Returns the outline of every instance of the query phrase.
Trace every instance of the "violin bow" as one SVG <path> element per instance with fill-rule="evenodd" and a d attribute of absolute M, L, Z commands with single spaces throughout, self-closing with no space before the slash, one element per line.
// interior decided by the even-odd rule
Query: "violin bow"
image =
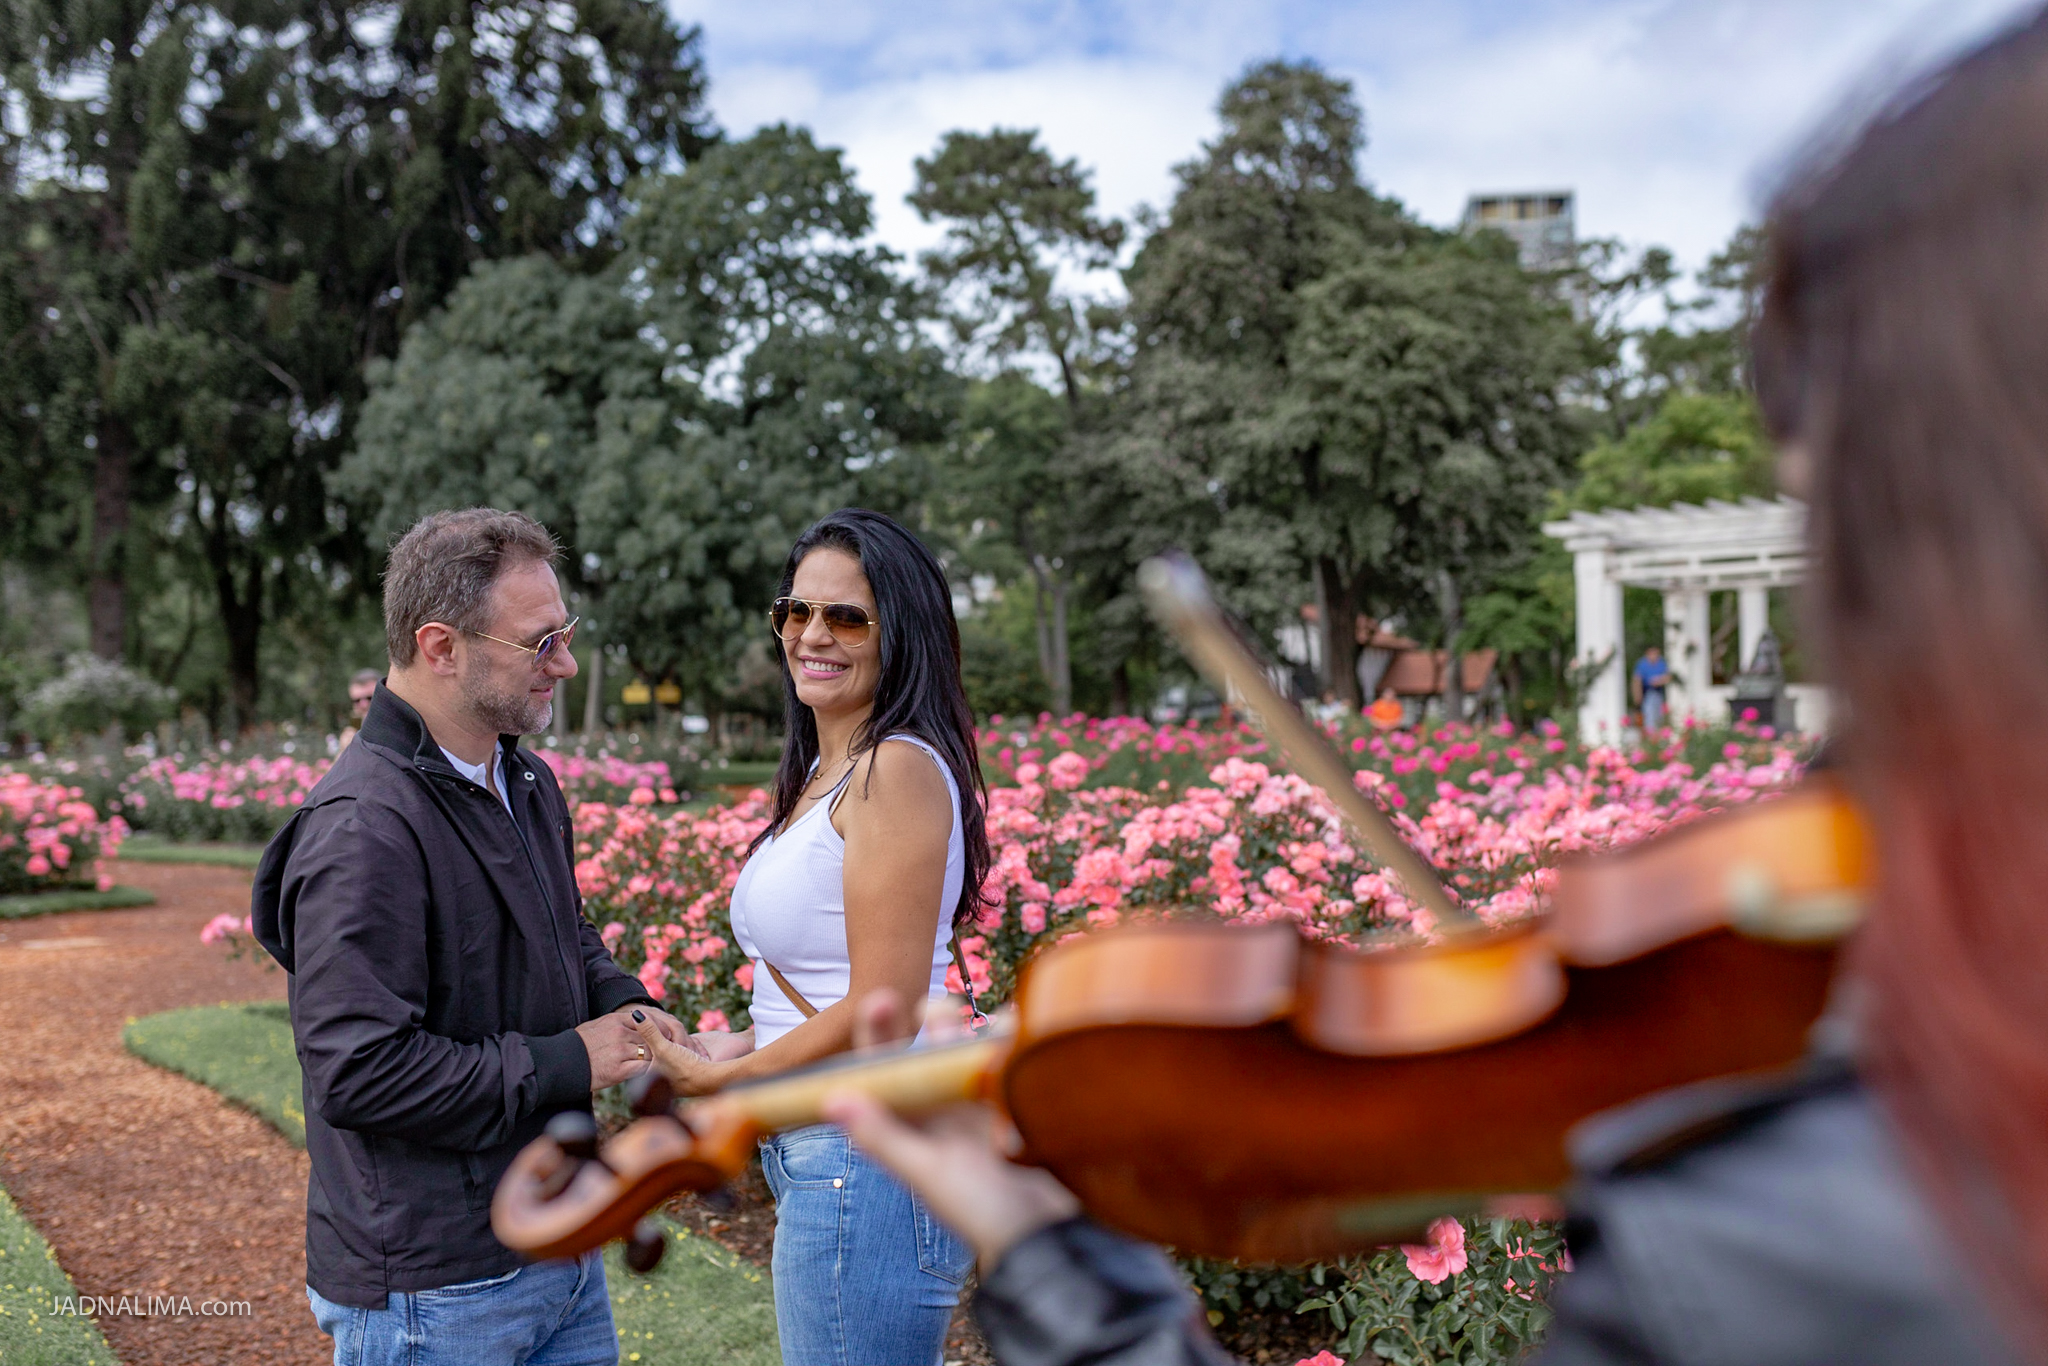
<path fill-rule="evenodd" d="M 1355 787 L 1353 771 L 1328 739 L 1273 687 L 1263 667 L 1238 636 L 1216 602 L 1205 576 L 1191 558 L 1176 552 L 1148 559 L 1139 568 L 1139 583 L 1150 608 L 1206 677 L 1228 697 L 1233 691 L 1259 716 L 1266 732 L 1299 775 L 1323 791 L 1357 831 L 1372 856 L 1398 879 L 1410 897 L 1429 909 L 1441 929 L 1451 933 L 1481 926 L 1477 914 L 1453 900 L 1432 866 L 1403 839 L 1387 816 Z"/>

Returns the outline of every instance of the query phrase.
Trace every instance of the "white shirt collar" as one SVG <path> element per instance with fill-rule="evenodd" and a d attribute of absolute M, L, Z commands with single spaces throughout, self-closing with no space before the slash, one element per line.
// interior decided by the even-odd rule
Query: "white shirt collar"
<path fill-rule="evenodd" d="M 494 745 L 487 763 L 470 764 L 445 747 L 441 747 L 444 755 L 458 772 L 477 784 L 488 789 L 494 786 L 502 803 L 510 815 L 511 807 L 508 790 L 505 783 L 502 746 Z M 486 781 L 487 766 L 496 783 Z"/>

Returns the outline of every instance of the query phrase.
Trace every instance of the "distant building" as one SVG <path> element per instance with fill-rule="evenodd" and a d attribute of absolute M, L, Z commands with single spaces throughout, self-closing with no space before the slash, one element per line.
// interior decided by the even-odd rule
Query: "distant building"
<path fill-rule="evenodd" d="M 1570 264 L 1576 255 L 1574 192 L 1566 190 L 1518 193 L 1476 194 L 1469 197 L 1460 225 L 1466 233 L 1486 228 L 1502 231 L 1516 243 L 1521 264 L 1531 270 L 1556 269 Z"/>

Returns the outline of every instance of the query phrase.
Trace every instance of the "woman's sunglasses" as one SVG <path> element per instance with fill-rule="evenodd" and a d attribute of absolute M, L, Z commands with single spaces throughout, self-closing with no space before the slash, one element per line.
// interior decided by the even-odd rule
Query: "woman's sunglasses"
<path fill-rule="evenodd" d="M 576 628 L 580 620 L 578 616 L 562 627 L 545 635 L 533 645 L 524 645 L 480 632 L 469 633 L 484 639 L 493 641 L 527 653 L 533 656 L 532 665 L 537 668 L 544 667 L 558 649 L 565 651 L 571 646 Z"/>
<path fill-rule="evenodd" d="M 775 633 L 786 642 L 793 642 L 802 636 L 815 614 L 820 616 L 834 641 L 849 648 L 856 648 L 865 644 L 880 620 L 869 616 L 865 608 L 852 603 L 816 602 L 794 597 L 779 597 L 771 606 L 770 615 Z"/>

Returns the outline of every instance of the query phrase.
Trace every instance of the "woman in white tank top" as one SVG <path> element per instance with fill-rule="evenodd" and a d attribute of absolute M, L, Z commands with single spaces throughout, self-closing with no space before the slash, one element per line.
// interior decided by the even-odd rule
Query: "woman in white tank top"
<path fill-rule="evenodd" d="M 855 1002 L 883 988 L 910 1002 L 943 996 L 955 924 L 973 910 L 990 863 L 972 721 L 960 680 L 958 633 L 943 569 L 917 538 L 881 514 L 849 508 L 819 521 L 793 547 L 771 617 L 781 646 L 788 726 L 772 820 L 734 886 L 733 934 L 753 965 L 752 1029 L 737 1035 L 696 1035 L 702 1055 L 669 1043 L 648 1021 L 643 1034 L 657 1063 L 683 1094 L 700 1094 L 816 1061 L 853 1045 Z M 815 1126 L 764 1141 L 762 1163 L 778 1207 L 773 1273 L 781 1349 L 786 1363 L 937 1362 L 971 1254 L 898 1181 L 856 1151 L 834 1126 Z"/>

